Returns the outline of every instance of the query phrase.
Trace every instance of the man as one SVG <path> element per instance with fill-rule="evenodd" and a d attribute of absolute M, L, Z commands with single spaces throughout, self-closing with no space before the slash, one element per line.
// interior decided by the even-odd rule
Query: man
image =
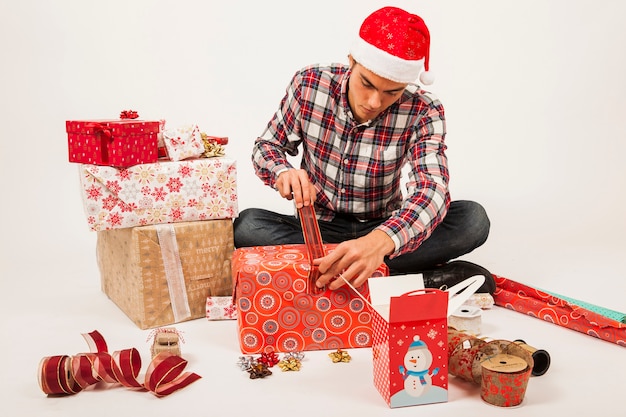
<path fill-rule="evenodd" d="M 479 292 L 493 292 L 495 286 L 492 275 L 480 266 L 464 261 L 448 261 L 468 253 L 486 241 L 491 223 L 481 205 L 470 201 L 451 201 L 448 188 L 449 175 L 446 154 L 444 109 L 435 96 L 413 83 L 419 78 L 424 85 L 433 82 L 429 72 L 429 32 L 421 17 L 393 7 L 386 7 L 376 11 L 366 18 L 350 51 L 349 65 L 308 66 L 295 74 L 279 107 L 263 134 L 255 141 L 252 158 L 256 173 L 265 184 L 275 188 L 283 198 L 294 201 L 297 208 L 314 203 L 323 240 L 329 243 L 339 243 L 332 253 L 314 261 L 321 274 L 317 284 L 335 289 L 350 281 L 357 286 L 363 283 L 383 261 L 393 273 L 423 273 L 426 287 L 451 286 L 473 275 L 484 275 L 486 280 Z M 262 209 L 251 208 L 242 211 L 234 223 L 235 247 L 303 243 L 300 221 L 294 216 L 281 214 Z M 301 169 L 294 168 L 287 159 L 287 155 L 297 156 L 299 146 L 302 150 Z M 404 165 L 409 166 L 406 196 L 401 191 L 400 181 Z"/>

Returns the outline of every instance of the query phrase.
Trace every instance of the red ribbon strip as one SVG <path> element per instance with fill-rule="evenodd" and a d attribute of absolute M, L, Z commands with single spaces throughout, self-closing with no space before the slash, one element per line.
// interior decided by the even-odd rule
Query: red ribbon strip
<path fill-rule="evenodd" d="M 165 396 L 183 388 L 201 378 L 198 374 L 183 371 L 187 364 L 185 359 L 167 352 L 163 352 L 156 355 L 149 365 L 142 384 L 138 379 L 141 366 L 141 359 L 138 350 L 133 348 L 116 351 L 112 354 L 108 353 L 108 348 L 105 340 L 97 330 L 83 335 L 91 349 L 91 353 L 81 353 L 74 356 L 62 355 L 43 358 L 39 366 L 39 384 L 44 393 L 50 395 L 66 395 L 75 394 L 88 387 L 102 381 L 109 383 L 118 383 L 128 388 L 151 391 L 154 395 L 160 397 Z"/>
<path fill-rule="evenodd" d="M 107 164 L 108 162 L 108 145 L 113 139 L 112 135 L 111 130 L 106 127 L 102 124 L 93 122 L 93 123 L 87 123 L 85 127 L 93 129 L 95 135 L 100 136 L 101 146 L 101 155 L 102 163 Z"/>
<path fill-rule="evenodd" d="M 308 253 L 311 266 L 308 285 L 309 293 L 316 294 L 324 292 L 325 288 L 319 288 L 316 286 L 316 282 L 320 275 L 318 267 L 312 264 L 313 260 L 325 256 L 321 234 L 313 205 L 308 205 L 298 209 L 298 212 Z"/>

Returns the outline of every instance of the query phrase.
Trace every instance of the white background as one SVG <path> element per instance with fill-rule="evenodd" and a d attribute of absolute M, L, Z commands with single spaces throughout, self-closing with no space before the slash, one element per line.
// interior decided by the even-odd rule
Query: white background
<path fill-rule="evenodd" d="M 222 407 L 221 414 L 278 413 L 299 407 L 302 415 L 381 415 L 388 411 L 371 384 L 368 350 L 359 351 L 347 370 L 329 369 L 323 354 L 310 354 L 309 374 L 273 376 L 271 380 L 248 382 L 231 363 L 239 356 L 233 322 L 216 323 L 199 320 L 179 325 L 186 333 L 190 368 L 204 379 L 162 401 L 118 387 L 59 399 L 44 398 L 36 383 L 36 366 L 42 357 L 86 351 L 80 333 L 100 329 L 113 350 L 136 346 L 147 355 L 146 332 L 138 330 L 101 292 L 95 257 L 95 233 L 88 231 L 78 187 L 77 167 L 67 162 L 66 119 L 115 118 L 124 109 L 137 110 L 143 120 L 167 119 L 168 124 L 196 123 L 209 134 L 230 137 L 226 155 L 238 159 L 239 209 L 256 206 L 290 213 L 291 205 L 255 178 L 250 162 L 251 144 L 274 113 L 292 74 L 303 65 L 319 62 L 346 62 L 349 45 L 365 15 L 389 3 L 380 1 L 172 1 L 0 0 L 0 171 L 2 235 L 0 256 L 3 366 L 0 394 L 3 405 L 23 415 L 129 415 L 133 413 L 160 415 Z M 488 243 L 464 258 L 481 264 L 496 274 L 616 310 L 626 311 L 626 278 L 622 264 L 625 251 L 626 155 L 626 25 L 626 4 L 620 0 L 414 1 L 389 2 L 423 16 L 431 31 L 431 69 L 438 78 L 430 88 L 446 107 L 452 198 L 477 200 L 486 207 L 493 225 Z M 486 312 L 487 335 L 521 339 L 551 351 L 554 363 L 547 375 L 532 379 L 520 415 L 549 413 L 622 415 L 614 407 L 626 383 L 624 348 L 499 308 Z M 421 411 L 441 415 L 470 410 L 486 415 L 501 411 L 483 404 L 475 391 L 458 384 L 451 387 L 451 401 Z M 398 415 L 417 410 L 389 410 Z"/>

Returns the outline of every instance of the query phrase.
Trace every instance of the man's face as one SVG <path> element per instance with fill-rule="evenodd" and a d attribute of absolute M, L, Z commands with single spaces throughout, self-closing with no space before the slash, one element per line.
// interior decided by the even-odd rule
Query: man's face
<path fill-rule="evenodd" d="M 399 99 L 407 84 L 395 82 L 381 77 L 370 71 L 361 65 L 352 61 L 352 73 L 349 80 L 348 95 L 348 99 L 353 115 L 358 123 L 363 123 L 373 119 Z"/>

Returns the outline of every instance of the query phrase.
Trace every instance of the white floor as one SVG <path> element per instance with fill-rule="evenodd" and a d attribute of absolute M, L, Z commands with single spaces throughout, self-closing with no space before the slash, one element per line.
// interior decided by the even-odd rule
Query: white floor
<path fill-rule="evenodd" d="M 268 415 L 327 416 L 441 415 L 471 417 L 507 414 L 519 416 L 625 416 L 626 348 L 498 307 L 483 313 L 483 334 L 490 338 L 521 339 L 552 354 L 552 364 L 546 375 L 531 378 L 523 405 L 506 411 L 483 403 L 475 386 L 453 381 L 448 403 L 390 410 L 373 386 L 371 349 L 353 350 L 350 364 L 332 364 L 324 351 L 308 353 L 301 372 L 277 373 L 263 380 L 251 380 L 235 364 L 239 356 L 235 322 L 211 322 L 201 319 L 176 326 L 184 333 L 183 355 L 189 360 L 188 369 L 202 375 L 202 379 L 165 399 L 115 386 L 87 390 L 66 398 L 46 398 L 37 384 L 37 366 L 43 357 L 84 352 L 88 349 L 80 334 L 99 329 L 113 350 L 137 347 L 147 367 L 149 355 L 148 333 L 137 328 L 101 291 L 95 256 L 95 234 L 87 231 L 75 167 L 68 163 L 64 120 L 79 118 L 114 118 L 123 109 L 135 109 L 147 120 L 166 119 L 168 123 L 196 123 L 209 134 L 230 136 L 227 155 L 237 158 L 240 209 L 278 201 L 278 196 L 255 177 L 249 157 L 252 141 L 273 114 L 293 71 L 306 64 L 345 60 L 349 43 L 366 12 L 381 6 L 380 0 L 363 0 L 358 3 L 319 0 L 312 9 L 309 2 L 265 2 L 183 1 L 171 6 L 167 2 L 110 0 L 95 8 L 87 1 L 0 0 L 0 50 L 4 59 L 0 69 L 0 221 L 0 359 L 0 413 L 4 416 L 264 416 Z M 420 2 L 397 0 L 398 5 L 426 17 L 433 35 L 432 67 L 438 78 L 432 89 L 446 106 L 452 197 L 469 198 L 485 204 L 493 225 L 488 243 L 466 258 L 508 278 L 626 313 L 626 274 L 622 264 L 626 250 L 626 173 L 622 159 L 626 152 L 625 55 L 612 45 L 625 44 L 624 2 L 582 0 L 505 2 L 493 0 Z M 313 39 L 285 34 L 298 33 L 304 15 L 311 22 L 326 22 Z"/>
<path fill-rule="evenodd" d="M 141 415 L 152 416 L 191 415 L 272 415 L 329 416 L 350 415 L 367 416 L 428 414 L 433 415 L 501 415 L 502 409 L 481 401 L 478 386 L 451 378 L 448 403 L 390 410 L 373 386 L 371 349 L 351 350 L 352 362 L 345 364 L 333 364 L 324 352 L 307 352 L 301 372 L 282 372 L 275 367 L 274 375 L 262 380 L 252 380 L 236 366 L 239 353 L 235 321 L 213 322 L 200 319 L 176 325 L 184 334 L 183 355 L 190 361 L 187 370 L 200 374 L 202 379 L 170 396 L 159 399 L 150 394 L 110 385 L 96 389 L 91 388 L 72 396 L 51 398 L 45 396 L 38 386 L 37 369 L 40 360 L 47 356 L 85 352 L 89 349 L 80 334 L 98 329 L 106 339 L 111 351 L 135 347 L 141 352 L 144 371 L 149 359 L 148 331 L 140 330 L 101 292 L 94 251 L 94 235 L 90 235 L 81 245 L 60 245 L 2 265 L 2 351 L 3 365 L 0 392 L 1 402 L 10 415 L 31 416 L 78 416 Z M 496 307 L 483 313 L 483 336 L 511 340 L 521 338 L 531 345 L 548 351 L 553 361 L 546 375 L 531 378 L 523 404 L 505 411 L 513 415 L 625 416 L 622 397 L 626 383 L 626 348 L 502 308 Z M 626 310 L 624 281 L 620 271 L 619 254 L 603 248 L 593 251 L 571 248 L 548 252 L 544 248 L 508 248 L 500 254 L 495 246 L 487 245 L 467 259 L 480 262 L 497 274 L 544 288 L 620 311 Z"/>

